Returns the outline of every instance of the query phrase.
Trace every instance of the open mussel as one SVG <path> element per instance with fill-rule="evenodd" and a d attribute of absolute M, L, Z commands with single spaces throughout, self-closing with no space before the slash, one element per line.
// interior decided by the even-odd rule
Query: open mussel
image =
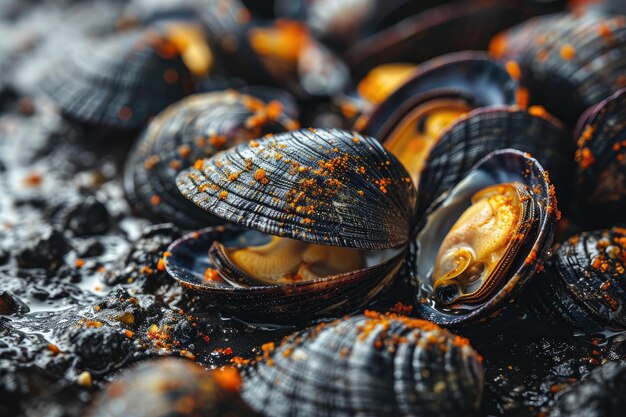
<path fill-rule="evenodd" d="M 126 193 L 135 213 L 159 221 L 173 222 L 184 228 L 197 228 L 216 223 L 218 219 L 196 206 L 181 195 L 176 185 L 176 174 L 193 165 L 197 160 L 209 157 L 220 151 L 267 134 L 283 132 L 297 127 L 297 122 L 284 115 L 280 102 L 274 101 L 266 103 L 254 97 L 232 91 L 193 95 L 170 106 L 153 119 L 129 156 L 125 176 Z"/>
<path fill-rule="evenodd" d="M 588 225 L 610 226 L 616 223 L 626 222 L 626 111 L 626 89 L 622 89 L 588 110 L 580 119 L 577 134 L 577 141 L 576 161 L 578 165 L 576 187 L 576 211 L 581 221 Z"/>
<path fill-rule="evenodd" d="M 514 63 L 520 69 L 521 82 L 529 91 L 531 103 L 541 105 L 572 127 L 578 118 L 587 108 L 604 99 L 626 83 L 626 20 L 624 16 L 608 14 L 599 10 L 590 10 L 583 12 L 562 13 L 532 19 L 496 36 L 491 42 L 490 51 L 495 57 Z"/>
<path fill-rule="evenodd" d="M 504 66 L 488 58 L 484 53 L 464 52 L 437 58 L 417 67 L 413 76 L 385 100 L 377 106 L 371 114 L 362 116 L 355 125 L 362 133 L 378 138 L 404 165 L 416 183 L 423 168 L 425 159 L 444 129 L 463 115 L 475 108 L 493 105 L 516 105 L 516 82 L 509 74 Z"/>
<path fill-rule="evenodd" d="M 91 417 L 121 417 L 125 416 L 146 417 L 155 417 L 159 416 L 176 417 L 200 416 L 205 417 L 220 417 L 229 415 L 243 417 L 251 417 L 258 416 L 241 398 L 238 391 L 241 381 L 238 371 L 232 368 L 222 370 L 206 371 L 198 365 L 184 359 L 163 358 L 143 362 L 126 371 L 106 386 L 103 392 L 96 400 L 87 415 Z"/>
<path fill-rule="evenodd" d="M 415 243 L 414 275 L 418 284 L 418 311 L 421 316 L 438 324 L 453 325 L 476 320 L 496 312 L 521 289 L 538 270 L 546 256 L 553 239 L 555 223 L 559 215 L 553 190 L 546 173 L 538 162 L 526 154 L 515 150 L 500 150 L 488 155 L 468 172 L 457 172 L 441 165 L 425 169 L 420 185 L 431 182 L 430 177 L 443 178 L 447 175 L 456 177 L 455 186 L 437 197 L 423 217 Z M 441 170 L 448 171 L 442 175 L 435 172 Z"/>
<path fill-rule="evenodd" d="M 480 356 L 472 349 L 467 340 L 454 335 L 432 323 L 403 316 L 366 311 L 364 315 L 348 317 L 301 331 L 287 337 L 277 346 L 266 346 L 264 357 L 246 369 L 243 375 L 242 396 L 252 408 L 268 417 L 377 416 L 470 416 L 476 413 L 482 392 L 483 374 Z"/>
<path fill-rule="evenodd" d="M 148 30 L 122 33 L 103 40 L 95 41 L 86 41 L 70 52 L 68 56 L 51 68 L 50 74 L 43 80 L 41 87 L 57 104 L 66 116 L 81 123 L 123 129 L 139 129 L 152 117 L 168 105 L 193 92 L 194 86 L 190 72 L 182 60 L 174 44 L 156 30 Z"/>
<path fill-rule="evenodd" d="M 387 287 L 401 266 L 415 208 L 415 189 L 402 165 L 373 138 L 337 129 L 304 129 L 255 140 L 196 163 L 194 167 L 179 174 L 177 182 L 182 193 L 193 202 L 215 216 L 239 225 L 248 229 L 210 228 L 187 236 L 171 245 L 165 263 L 168 272 L 184 286 L 201 292 L 209 303 L 218 305 L 226 311 L 254 320 L 296 321 L 354 310 L 362 306 Z"/>
<path fill-rule="evenodd" d="M 534 283 L 530 303 L 541 317 L 552 317 L 565 322 L 580 330 L 588 332 L 597 332 L 605 330 L 613 330 L 620 331 L 626 329 L 626 286 L 623 281 L 626 268 L 626 228 L 614 227 L 610 229 L 587 232 L 573 236 L 558 246 L 546 264 L 545 271 Z"/>

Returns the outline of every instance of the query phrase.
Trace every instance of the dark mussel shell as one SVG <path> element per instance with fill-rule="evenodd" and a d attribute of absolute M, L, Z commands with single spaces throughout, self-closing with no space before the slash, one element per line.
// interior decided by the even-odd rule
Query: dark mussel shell
<path fill-rule="evenodd" d="M 594 332 L 606 330 L 626 330 L 626 286 L 623 281 L 626 268 L 626 228 L 614 227 L 612 229 L 587 232 L 571 237 L 557 248 L 546 264 L 545 271 L 533 284 L 533 290 L 529 297 L 529 302 L 541 317 L 552 317 L 563 320 L 578 329 L 588 332 Z"/>
<path fill-rule="evenodd" d="M 623 87 L 626 80 L 626 19 L 622 16 L 606 14 L 596 10 L 582 13 L 562 13 L 532 19 L 496 36 L 492 41 L 490 48 L 493 55 L 499 58 L 516 62 L 521 70 L 521 82 L 529 91 L 531 103 L 541 105 L 572 127 L 580 115 L 589 107 L 607 97 L 618 88 Z"/>
<path fill-rule="evenodd" d="M 626 222 L 626 110 L 626 89 L 622 89 L 588 110 L 581 118 L 577 131 L 578 145 L 576 153 L 576 161 L 578 165 L 576 187 L 576 209 L 582 222 L 588 225 L 606 227 L 621 222 Z"/>
<path fill-rule="evenodd" d="M 197 163 L 194 167 L 179 174 L 177 184 L 182 193 L 200 207 L 225 220 L 266 233 L 321 245 L 341 246 L 369 250 L 385 249 L 405 245 L 415 209 L 416 191 L 405 169 L 376 139 L 340 129 L 316 129 L 310 128 L 280 134 L 244 144 Z"/>
<path fill-rule="evenodd" d="M 489 44 L 490 39 L 499 32 L 534 15 L 557 11 L 564 1 L 560 0 L 543 2 L 512 0 L 486 0 L 480 1 L 465 0 L 448 2 L 414 15 L 403 14 L 406 18 L 383 30 L 378 31 L 356 43 L 347 51 L 346 58 L 348 63 L 355 71 L 358 77 L 363 76 L 366 71 L 381 64 L 396 62 L 409 62 L 420 63 L 443 54 L 466 50 L 485 50 Z M 422 5 L 422 1 L 413 3 Z"/>
<path fill-rule="evenodd" d="M 386 315 L 367 311 L 366 314 L 345 318 L 304 330 L 287 337 L 276 348 L 267 347 L 264 358 L 247 368 L 243 375 L 242 395 L 252 408 L 268 417 L 377 416 L 469 416 L 476 412 L 481 396 L 483 381 L 481 359 L 467 341 L 429 322 L 391 314 Z"/>
<path fill-rule="evenodd" d="M 126 371 L 115 380 L 107 385 L 103 392 L 97 399 L 88 413 L 89 417 L 121 417 L 125 416 L 146 417 L 166 416 L 171 417 L 195 416 L 218 417 L 229 415 L 244 417 L 258 416 L 241 398 L 238 392 L 241 381 L 237 371 L 231 367 L 221 371 L 206 371 L 197 364 L 182 359 L 164 358 L 150 360 L 139 364 Z"/>
<path fill-rule="evenodd" d="M 417 67 L 414 76 L 386 99 L 369 115 L 364 116 L 357 121 L 357 128 L 366 135 L 374 136 L 384 143 L 396 127 L 416 109 L 432 100 L 443 99 L 460 100 L 470 108 L 474 108 L 492 105 L 516 105 L 516 83 L 511 77 L 504 66 L 491 59 L 485 54 L 478 52 L 460 52 L 436 58 Z"/>
<path fill-rule="evenodd" d="M 193 92 L 194 88 L 191 75 L 173 44 L 155 30 L 148 29 L 144 31 L 122 33 L 103 40 L 82 43 L 60 62 L 55 65 L 40 86 L 59 106 L 68 117 L 86 124 L 125 129 L 138 129 L 166 106 Z"/>
<path fill-rule="evenodd" d="M 555 223 L 559 215 L 553 189 L 544 170 L 536 160 L 517 150 L 506 149 L 493 152 L 482 159 L 468 172 L 455 172 L 447 166 L 439 165 L 436 170 L 444 170 L 457 178 L 450 183 L 456 184 L 452 189 L 442 194 L 431 206 L 425 215 L 416 240 L 414 250 L 415 258 L 408 262 L 414 263 L 414 278 L 418 284 L 418 311 L 421 317 L 443 325 L 454 325 L 482 319 L 502 308 L 535 274 L 546 257 L 554 236 Z M 444 305 L 436 299 L 431 276 L 437 253 L 445 236 L 459 217 L 469 205 L 471 196 L 488 186 L 512 182 L 521 183 L 531 195 L 531 204 L 525 231 L 513 238 L 519 240 L 517 248 L 505 273 L 501 275 L 498 281 L 492 282 L 486 297 L 480 302 L 460 302 L 450 305 Z M 428 176 L 433 175 L 440 178 L 446 177 L 436 173 L 432 166 L 425 171 L 422 181 L 428 181 Z"/>
<path fill-rule="evenodd" d="M 557 399 L 548 417 L 596 417 L 617 416 L 621 414 L 626 407 L 626 400 L 623 394 L 626 389 L 626 361 L 610 361 L 593 370 L 580 381 L 566 388 L 558 394 Z"/>
<path fill-rule="evenodd" d="M 418 2 L 411 0 L 391 0 L 382 2 L 371 0 L 338 1 L 334 0 L 318 0 L 314 1 L 302 0 L 279 0 L 274 3 L 278 16 L 294 19 L 304 20 L 316 36 L 328 44 L 343 50 L 359 39 L 377 32 L 388 27 L 409 16 L 450 0 L 423 0 Z"/>
<path fill-rule="evenodd" d="M 317 317 L 329 317 L 338 313 L 355 311 L 389 286 L 399 269 L 405 255 L 403 249 L 370 252 L 371 262 L 369 268 L 340 275 L 314 280 L 277 285 L 255 286 L 238 286 L 223 279 L 216 279 L 206 273 L 216 272 L 216 267 L 207 255 L 214 242 L 219 242 L 228 247 L 239 247 L 264 244 L 269 240 L 269 236 L 256 231 L 219 226 L 194 232 L 176 241 L 168 248 L 169 256 L 165 258 L 166 271 L 184 287 L 202 295 L 202 300 L 209 305 L 217 306 L 226 313 L 257 323 L 284 323 L 305 322 Z"/>
<path fill-rule="evenodd" d="M 170 106 L 153 119 L 129 156 L 125 174 L 125 185 L 127 196 L 135 213 L 155 220 L 172 222 L 184 228 L 196 228 L 218 223 L 218 219 L 199 208 L 181 195 L 176 185 L 176 176 L 180 171 L 193 165 L 196 160 L 209 157 L 220 151 L 269 133 L 278 133 L 297 127 L 297 123 L 282 112 L 282 105 L 277 102 L 265 103 L 254 97 L 231 91 L 193 95 Z"/>
<path fill-rule="evenodd" d="M 248 32 L 253 25 L 252 16 L 248 8 L 239 0 L 207 0 L 200 14 L 203 24 L 207 30 L 209 43 L 220 67 L 231 77 L 240 77 L 250 83 L 272 83 L 273 79 L 250 44 L 248 37 Z"/>
<path fill-rule="evenodd" d="M 569 193 L 573 164 L 574 147 L 569 133 L 561 123 L 547 114 L 540 108 L 522 109 L 517 107 L 492 106 L 477 109 L 463 116 L 446 129 L 429 153 L 419 186 L 418 201 L 418 217 L 422 215 L 440 195 L 454 187 L 478 161 L 494 150 L 509 148 L 526 152 L 536 159 L 546 171 L 550 173 L 550 177 L 556 188 L 560 201 Z"/>

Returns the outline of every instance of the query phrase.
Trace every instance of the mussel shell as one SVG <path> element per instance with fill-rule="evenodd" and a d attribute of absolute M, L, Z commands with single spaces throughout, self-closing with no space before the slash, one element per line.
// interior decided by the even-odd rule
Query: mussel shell
<path fill-rule="evenodd" d="M 482 361 L 466 341 L 431 323 L 402 316 L 366 312 L 366 315 L 348 317 L 299 332 L 287 337 L 271 352 L 266 352 L 266 357 L 243 373 L 242 395 L 252 408 L 268 417 L 377 416 L 466 416 L 475 414 L 481 395 L 483 382 Z"/>
<path fill-rule="evenodd" d="M 618 227 L 607 230 L 600 230 L 576 235 L 561 244 L 547 262 L 544 274 L 534 283 L 532 294 L 528 295 L 529 302 L 541 317 L 551 316 L 563 320 L 578 329 L 588 332 L 594 332 L 606 330 L 626 330 L 626 286 L 623 279 L 626 268 L 626 229 Z"/>
<path fill-rule="evenodd" d="M 258 140 L 218 154 L 179 174 L 177 184 L 183 195 L 207 211 L 225 220 L 266 233 L 322 245 L 341 246 L 365 249 L 382 249 L 406 245 L 415 208 L 416 192 L 408 174 L 396 158 L 387 151 L 376 139 L 340 129 L 301 129 Z"/>
<path fill-rule="evenodd" d="M 181 195 L 176 185 L 176 174 L 194 164 L 196 160 L 209 157 L 220 151 L 268 133 L 282 132 L 294 127 L 297 123 L 282 113 L 268 117 L 265 103 L 253 97 L 232 91 L 193 95 L 170 106 L 153 119 L 130 154 L 127 164 L 124 183 L 127 195 L 134 212 L 141 216 L 148 217 L 156 221 L 169 221 L 185 228 L 197 228 L 219 223 L 219 219 L 199 208 Z"/>
<path fill-rule="evenodd" d="M 578 147 L 576 154 L 576 158 L 578 165 L 576 187 L 576 208 L 582 223 L 589 225 L 610 226 L 619 222 L 626 222 L 626 110 L 626 89 L 622 89 L 588 110 L 581 118 L 577 131 Z"/>
<path fill-rule="evenodd" d="M 426 159 L 425 168 L 420 177 L 418 200 L 418 217 L 420 217 L 439 196 L 459 183 L 478 161 L 494 150 L 509 148 L 526 152 L 533 156 L 549 174 L 555 185 L 560 200 L 565 198 L 569 193 L 573 163 L 574 146 L 569 133 L 559 121 L 546 114 L 533 112 L 515 107 L 493 106 L 474 110 L 456 121 L 443 132 Z"/>
<path fill-rule="evenodd" d="M 169 416 L 168 417 L 199 415 L 208 417 L 232 415 L 253 417 L 258 415 L 248 407 L 239 395 L 235 384 L 238 380 L 237 370 L 227 369 L 228 375 L 221 377 L 218 373 L 223 371 L 206 371 L 198 365 L 184 359 L 165 358 L 149 360 L 136 365 L 123 373 L 115 380 L 107 385 L 103 392 L 94 403 L 87 415 L 91 417 L 120 417 L 124 416 L 147 417 Z"/>
<path fill-rule="evenodd" d="M 208 40 L 212 51 L 216 56 L 219 65 L 226 75 L 233 77 L 239 77 L 251 83 L 269 83 L 273 82 L 272 78 L 258 56 L 249 43 L 248 32 L 254 23 L 250 12 L 240 0 L 207 0 L 205 6 L 199 15 L 208 33 Z"/>
<path fill-rule="evenodd" d="M 490 153 L 476 164 L 470 171 L 463 174 L 454 188 L 440 196 L 426 213 L 414 249 L 416 260 L 409 260 L 410 265 L 414 262 L 414 277 L 418 283 L 417 306 L 421 317 L 442 325 L 456 325 L 482 319 L 499 310 L 515 295 L 520 291 L 535 274 L 546 257 L 553 240 L 556 220 L 559 215 L 553 190 L 546 173 L 539 163 L 528 155 L 516 150 L 506 149 Z M 442 306 L 435 301 L 429 275 L 434 264 L 439 247 L 447 233 L 463 211 L 469 206 L 471 196 L 488 186 L 508 182 L 518 182 L 526 186 L 533 195 L 534 211 L 531 231 L 522 237 L 523 242 L 502 282 L 493 288 L 492 293 L 486 300 L 477 304 Z"/>
<path fill-rule="evenodd" d="M 593 370 L 579 382 L 575 383 L 558 393 L 557 399 L 548 417 L 599 417 L 615 415 L 619 415 L 626 406 L 626 400 L 623 394 L 626 387 L 626 360 L 608 362 Z"/>
<path fill-rule="evenodd" d="M 87 124 L 100 125 L 123 129 L 137 129 L 165 107 L 191 93 L 194 89 L 191 74 L 172 45 L 156 31 L 147 30 L 140 32 L 123 33 L 101 41 L 83 43 L 53 68 L 41 87 L 59 106 L 65 114 L 71 118 Z"/>
<path fill-rule="evenodd" d="M 514 105 L 516 101 L 516 83 L 511 77 L 503 65 L 491 59 L 485 54 L 477 52 L 461 52 L 443 56 L 432 60 L 421 65 L 417 68 L 414 76 L 379 105 L 371 115 L 359 120 L 357 124 L 365 122 L 359 130 L 364 134 L 376 137 L 384 143 L 396 126 L 415 108 L 431 100 L 442 98 L 460 98 L 473 108 L 491 105 Z"/>
<path fill-rule="evenodd" d="M 512 0 L 485 0 L 477 2 L 471 1 L 454 1 L 426 10 L 414 15 L 403 14 L 408 17 L 386 29 L 377 32 L 353 45 L 347 52 L 347 62 L 357 72 L 357 76 L 361 76 L 369 69 L 382 64 L 396 62 L 411 62 L 420 63 L 444 54 L 466 50 L 485 50 L 492 36 L 501 31 L 534 15 L 555 11 L 562 1 L 539 2 Z M 421 1 L 416 3 L 422 5 Z"/>
<path fill-rule="evenodd" d="M 166 271 L 185 288 L 189 289 L 200 295 L 202 300 L 209 305 L 218 306 L 223 312 L 258 323 L 283 323 L 306 322 L 314 318 L 335 316 L 341 313 L 353 312 L 364 305 L 390 285 L 400 267 L 406 252 L 401 249 L 384 251 L 380 255 L 380 262 L 370 268 L 321 279 L 279 285 L 235 287 L 226 282 L 205 280 L 205 272 L 207 268 L 215 268 L 208 256 L 208 252 L 213 242 L 217 241 L 229 248 L 263 244 L 267 241 L 268 235 L 252 230 L 219 226 L 198 231 L 185 236 L 171 244 L 167 251 L 172 255 L 165 258 Z"/>
<path fill-rule="evenodd" d="M 529 89 L 531 103 L 541 105 L 572 127 L 580 115 L 589 107 L 607 97 L 626 81 L 626 19 L 622 16 L 606 14 L 596 10 L 583 13 L 561 13 L 532 19 L 512 28 L 494 38 L 491 47 L 492 53 L 499 58 L 516 61 L 521 70 L 521 83 Z"/>

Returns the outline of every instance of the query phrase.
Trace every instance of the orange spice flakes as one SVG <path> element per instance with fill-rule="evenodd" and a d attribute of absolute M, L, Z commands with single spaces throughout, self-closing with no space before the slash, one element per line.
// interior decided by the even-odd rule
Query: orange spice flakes
<path fill-rule="evenodd" d="M 245 359 L 239 356 L 236 356 L 230 359 L 230 363 L 231 363 L 235 365 L 247 365 L 251 362 L 250 359 Z"/>
<path fill-rule="evenodd" d="M 510 60 L 506 62 L 505 67 L 510 76 L 515 80 L 519 80 L 521 78 L 522 72 L 521 74 L 521 69 L 518 63 L 514 60 Z"/>
<path fill-rule="evenodd" d="M 209 267 L 204 272 L 203 277 L 205 281 L 223 282 L 222 281 L 222 279 L 217 270 Z"/>
<path fill-rule="evenodd" d="M 539 117 L 544 118 L 548 118 L 549 114 L 546 109 L 542 106 L 538 105 L 533 105 L 528 108 L 529 115 L 530 114 Z"/>
<path fill-rule="evenodd" d="M 249 142 L 249 146 L 253 148 L 258 148 L 259 146 L 259 142 L 256 140 L 252 140 Z"/>
<path fill-rule="evenodd" d="M 254 179 L 258 182 L 265 185 L 269 183 L 269 179 L 267 178 L 266 171 L 263 169 L 259 168 L 254 174 Z"/>
<path fill-rule="evenodd" d="M 231 182 L 232 182 L 236 181 L 239 177 L 241 173 L 239 172 L 233 172 L 235 173 L 231 173 L 228 177 L 228 181 Z"/>
<path fill-rule="evenodd" d="M 160 204 L 161 202 L 161 198 L 160 196 L 155 194 L 156 195 L 152 195 L 150 199 L 150 203 L 152 206 L 156 206 Z"/>
<path fill-rule="evenodd" d="M 227 191 L 223 190 L 219 192 L 218 198 L 221 200 L 226 200 L 229 194 Z"/>
<path fill-rule="evenodd" d="M 184 159 L 188 159 L 191 154 L 191 147 L 188 145 L 180 145 L 177 150 L 179 155 Z"/>
<path fill-rule="evenodd" d="M 160 159 L 158 155 L 152 155 L 147 158 L 146 159 L 143 164 L 144 169 L 149 171 L 150 170 L 154 168 L 160 161 Z"/>
<path fill-rule="evenodd" d="M 501 59 L 504 55 L 506 51 L 507 45 L 505 34 L 501 33 L 493 37 L 489 45 L 489 51 L 492 56 L 497 59 Z"/>
<path fill-rule="evenodd" d="M 204 160 L 202 159 L 197 159 L 194 164 L 194 168 L 197 170 L 202 170 L 202 169 L 204 165 Z"/>
<path fill-rule="evenodd" d="M 49 344 L 48 343 L 47 348 L 51 353 L 54 356 L 58 355 L 58 354 L 62 352 L 60 351 L 59 347 L 54 344 Z"/>
<path fill-rule="evenodd" d="M 566 44 L 561 47 L 560 51 L 560 55 L 563 60 L 568 61 L 572 60 L 576 55 L 576 49 L 570 44 Z"/>
<path fill-rule="evenodd" d="M 410 315 L 413 309 L 413 306 L 402 304 L 404 303 L 398 302 L 389 310 L 393 313 L 401 315 Z"/>
<path fill-rule="evenodd" d="M 374 181 L 375 183 L 383 193 L 387 193 L 387 187 L 392 184 L 392 180 L 389 178 L 382 178 L 384 179 Z"/>
<path fill-rule="evenodd" d="M 165 260 L 162 258 L 160 258 L 157 263 L 157 270 L 160 271 L 164 271 L 165 269 Z"/>
<path fill-rule="evenodd" d="M 209 138 L 209 143 L 214 147 L 218 149 L 220 149 L 226 145 L 227 141 L 226 137 L 222 135 L 214 135 Z"/>
<path fill-rule="evenodd" d="M 124 334 L 127 338 L 132 339 L 134 336 L 134 332 L 130 330 L 128 330 L 128 329 L 124 331 Z"/>
<path fill-rule="evenodd" d="M 586 147 L 577 150 L 575 154 L 575 159 L 578 164 L 582 169 L 586 169 L 590 168 L 594 163 L 595 165 L 596 160 L 592 153 L 590 149 Z"/>
<path fill-rule="evenodd" d="M 215 370 L 212 374 L 217 384 L 221 387 L 227 390 L 233 391 L 237 391 L 240 389 L 242 382 L 241 377 L 238 370 L 233 367 L 228 366 L 219 370 Z"/>
<path fill-rule="evenodd" d="M 40 174 L 36 172 L 30 172 L 22 181 L 22 185 L 26 186 L 27 187 L 39 187 L 43 181 L 43 176 Z"/>
<path fill-rule="evenodd" d="M 527 88 L 523 87 L 519 87 L 516 91 L 516 102 L 519 107 L 524 108 L 528 107 L 529 99 L 529 93 Z"/>
<path fill-rule="evenodd" d="M 154 272 L 154 270 L 153 269 L 145 265 L 141 267 L 139 272 L 142 274 L 153 274 Z"/>
<path fill-rule="evenodd" d="M 355 136 L 356 137 L 353 137 L 352 141 L 357 144 L 360 143 L 360 138 Z"/>
<path fill-rule="evenodd" d="M 75 266 L 80 269 L 81 268 L 85 265 L 85 261 L 82 259 L 76 259 L 75 262 Z"/>

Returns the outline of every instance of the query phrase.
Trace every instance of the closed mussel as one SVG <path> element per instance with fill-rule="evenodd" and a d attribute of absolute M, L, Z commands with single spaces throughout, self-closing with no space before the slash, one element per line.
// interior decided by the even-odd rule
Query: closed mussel
<path fill-rule="evenodd" d="M 169 358 L 163 358 L 143 362 L 127 370 L 107 386 L 87 414 L 92 417 L 120 417 L 124 416 L 147 417 L 166 416 L 170 417 L 185 416 L 219 417 L 229 415 L 244 417 L 253 417 L 258 415 L 246 405 L 239 395 L 240 378 L 237 370 L 230 368 L 213 371 L 206 371 L 198 365 L 186 360 Z"/>
<path fill-rule="evenodd" d="M 577 135 L 578 140 L 577 144 L 576 161 L 578 165 L 576 187 L 576 211 L 579 215 L 579 221 L 591 226 L 607 227 L 617 223 L 626 222 L 626 113 L 624 109 L 626 105 L 626 89 L 622 89 L 588 110 L 580 119 Z"/>
<path fill-rule="evenodd" d="M 615 330 L 620 331 L 626 329 L 626 287 L 623 281 L 626 265 L 626 229 L 618 226 L 610 229 L 587 232 L 573 236 L 558 246 L 546 264 L 545 271 L 534 283 L 530 302 L 541 317 L 551 317 L 562 320 L 576 328 L 588 332 L 595 332 L 605 330 Z"/>
<path fill-rule="evenodd" d="M 218 219 L 196 206 L 181 195 L 176 185 L 176 175 L 200 159 L 209 157 L 218 152 L 266 134 L 282 132 L 297 127 L 297 122 L 284 115 L 281 103 L 274 101 L 266 103 L 254 97 L 232 91 L 193 95 L 170 106 L 153 119 L 129 156 L 125 176 L 126 192 L 134 212 L 157 221 L 173 222 L 184 228 L 197 228 L 217 223 Z"/>
<path fill-rule="evenodd" d="M 244 373 L 242 395 L 252 408 L 268 417 L 377 416 L 470 416 L 476 412 L 481 396 L 483 381 L 481 359 L 465 339 L 456 336 L 432 323 L 393 314 L 384 314 L 366 311 L 364 315 L 348 317 L 301 331 L 289 336 L 276 346 L 265 346 L 265 355 L 259 362 L 247 368 Z"/>
<path fill-rule="evenodd" d="M 504 67 L 481 53 L 463 52 L 440 57 L 417 67 L 415 75 L 377 106 L 371 114 L 362 116 L 355 125 L 362 133 L 378 138 L 402 162 L 417 185 L 426 157 L 445 128 L 466 113 L 476 108 L 492 105 L 516 105 L 516 84 Z"/>
<path fill-rule="evenodd" d="M 490 49 L 495 57 L 515 63 L 520 69 L 521 83 L 528 88 L 531 102 L 545 106 L 550 112 L 571 126 L 586 109 L 607 97 L 618 88 L 622 87 L 626 79 L 626 20 L 623 16 L 610 14 L 599 10 L 590 10 L 582 12 L 561 13 L 532 19 L 496 36 L 492 41 Z"/>
<path fill-rule="evenodd" d="M 304 129 L 255 140 L 196 163 L 194 167 L 179 174 L 177 182 L 182 193 L 193 202 L 215 216 L 244 227 L 239 229 L 224 228 L 208 229 L 192 234 L 172 244 L 166 262 L 167 271 L 184 286 L 201 292 L 209 302 L 237 315 L 257 320 L 296 321 L 353 310 L 362 306 L 388 286 L 402 264 L 415 209 L 416 196 L 414 187 L 402 165 L 373 138 L 337 129 Z"/>
<path fill-rule="evenodd" d="M 54 66 L 42 83 L 42 89 L 51 97 L 68 117 L 81 123 L 123 129 L 139 129 L 152 117 L 168 105 L 193 92 L 194 86 L 190 72 L 183 62 L 174 44 L 156 30 L 148 29 L 143 31 L 121 33 L 105 39 L 80 43 L 77 48 L 71 50 L 68 56 Z"/>
<path fill-rule="evenodd" d="M 455 186 L 436 197 L 423 217 L 415 243 L 414 275 L 418 284 L 418 311 L 421 316 L 438 324 L 453 325 L 478 320 L 498 311 L 534 276 L 547 254 L 553 239 L 555 223 L 559 215 L 553 190 L 546 173 L 536 160 L 519 151 L 507 149 L 494 152 L 486 156 L 467 172 L 454 171 L 443 165 L 429 168 L 430 160 L 421 179 L 420 190 L 425 183 L 437 184 L 430 178 L 456 177 Z"/>

